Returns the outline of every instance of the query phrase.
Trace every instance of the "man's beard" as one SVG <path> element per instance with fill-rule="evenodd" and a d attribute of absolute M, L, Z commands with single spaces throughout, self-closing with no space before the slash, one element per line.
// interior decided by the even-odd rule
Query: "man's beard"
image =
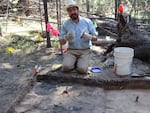
<path fill-rule="evenodd" d="M 77 13 L 73 13 L 75 14 L 71 14 L 70 18 L 73 20 L 77 20 L 79 16 Z"/>

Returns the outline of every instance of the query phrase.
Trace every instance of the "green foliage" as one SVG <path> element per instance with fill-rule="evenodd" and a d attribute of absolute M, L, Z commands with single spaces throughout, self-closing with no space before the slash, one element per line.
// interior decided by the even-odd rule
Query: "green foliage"
<path fill-rule="evenodd" d="M 52 40 L 52 47 L 56 48 L 60 48 L 60 44 L 58 40 L 54 40 L 53 42 Z"/>
<path fill-rule="evenodd" d="M 12 35 L 10 38 L 11 39 L 9 45 L 7 46 L 14 48 L 15 54 L 19 54 L 23 53 L 26 54 L 30 53 L 36 49 L 38 49 L 36 48 L 43 44 L 44 43 L 39 43 L 37 42 L 39 41 L 35 40 L 32 39 L 30 38 L 34 36 L 29 37 L 29 36 Z M 36 33 L 35 36 L 37 35 Z"/>
<path fill-rule="evenodd" d="M 10 0 L 11 3 L 16 4 L 20 1 L 18 0 Z"/>

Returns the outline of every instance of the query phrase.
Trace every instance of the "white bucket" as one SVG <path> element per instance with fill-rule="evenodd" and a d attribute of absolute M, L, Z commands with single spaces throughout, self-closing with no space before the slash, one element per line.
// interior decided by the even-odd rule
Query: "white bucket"
<path fill-rule="evenodd" d="M 134 54 L 134 50 L 132 48 L 126 47 L 118 47 L 114 49 L 114 70 L 117 75 L 127 75 L 131 74 L 131 66 Z"/>

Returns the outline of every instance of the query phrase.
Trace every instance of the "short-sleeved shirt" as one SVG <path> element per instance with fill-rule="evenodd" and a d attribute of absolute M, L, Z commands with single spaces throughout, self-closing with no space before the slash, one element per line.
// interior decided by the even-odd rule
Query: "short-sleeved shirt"
<path fill-rule="evenodd" d="M 79 21 L 78 23 L 74 23 L 71 19 L 68 19 L 63 25 L 61 29 L 60 37 L 59 38 L 61 39 L 65 37 L 68 33 L 72 33 L 74 36 L 74 38 L 70 40 L 68 40 L 68 48 L 73 49 L 85 49 L 90 48 L 91 44 L 91 41 L 90 40 L 86 40 L 82 38 L 82 34 L 85 32 L 90 34 L 94 36 L 98 35 L 97 34 L 96 30 L 93 23 L 90 19 L 82 17 L 79 17 Z"/>

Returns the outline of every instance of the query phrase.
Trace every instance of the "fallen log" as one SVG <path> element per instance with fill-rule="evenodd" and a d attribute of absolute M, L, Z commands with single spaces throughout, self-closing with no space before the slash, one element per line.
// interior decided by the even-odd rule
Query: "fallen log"
<path fill-rule="evenodd" d="M 107 36 L 108 35 L 113 37 L 117 37 L 117 26 L 116 28 L 117 24 L 117 21 L 107 20 L 104 21 L 102 20 L 97 22 L 97 26 L 96 30 L 98 31 L 99 36 Z"/>
<path fill-rule="evenodd" d="M 99 30 L 101 30 L 105 32 L 107 32 L 105 33 L 112 37 L 117 37 L 117 34 L 113 32 L 111 32 L 111 31 L 106 29 L 102 27 L 99 27 Z M 102 35 L 100 32 L 99 35 Z"/>
<path fill-rule="evenodd" d="M 150 33 L 148 32 L 143 32 L 132 27 L 132 24 L 128 24 L 124 21 L 126 20 L 119 20 L 117 27 L 118 27 L 118 38 L 115 44 L 110 45 L 104 54 L 105 55 L 113 50 L 114 47 L 130 47 L 134 49 L 135 55 L 134 55 L 135 57 L 140 59 L 143 60 L 149 60 L 150 58 Z M 121 17 L 122 19 L 124 18 L 122 17 Z M 121 14 L 120 16 L 122 16 Z"/>
<path fill-rule="evenodd" d="M 130 32 L 126 32 L 122 34 L 121 41 L 116 44 L 116 46 L 124 46 L 133 48 L 135 52 L 135 57 L 140 59 L 143 60 L 149 60 L 150 58 L 150 37 L 149 39 L 150 35 L 149 34 L 142 32 L 138 30 L 130 29 L 131 30 L 131 34 Z"/>
<path fill-rule="evenodd" d="M 114 39 L 99 39 L 96 41 L 92 42 L 93 45 L 100 46 L 104 44 L 112 44 L 116 43 L 116 40 Z"/>

